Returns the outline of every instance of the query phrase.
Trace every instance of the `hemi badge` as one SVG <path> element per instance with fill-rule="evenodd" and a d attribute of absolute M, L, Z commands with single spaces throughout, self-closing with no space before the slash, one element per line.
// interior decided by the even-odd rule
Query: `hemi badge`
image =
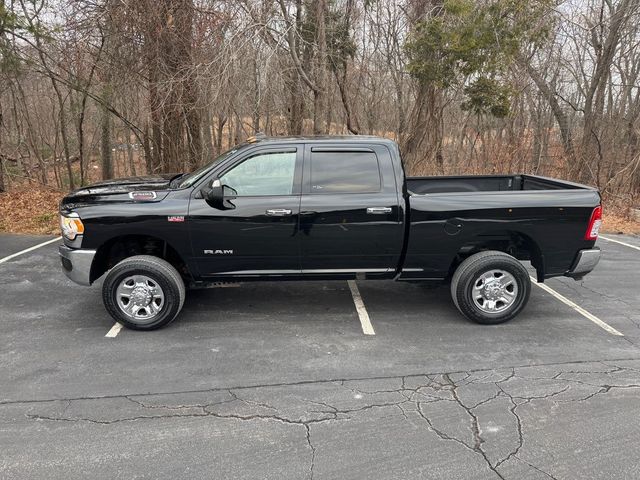
<path fill-rule="evenodd" d="M 185 221 L 185 217 L 183 216 L 168 216 L 167 219 L 170 222 L 183 222 Z"/>
<path fill-rule="evenodd" d="M 142 201 L 155 199 L 157 197 L 156 192 L 152 191 L 135 191 L 129 193 L 129 197 L 134 200 L 142 200 Z"/>

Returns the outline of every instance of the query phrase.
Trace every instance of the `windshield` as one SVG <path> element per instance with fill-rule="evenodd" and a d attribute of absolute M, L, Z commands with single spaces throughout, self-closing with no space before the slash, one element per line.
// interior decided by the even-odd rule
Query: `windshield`
<path fill-rule="evenodd" d="M 180 182 L 177 186 L 178 189 L 186 188 L 191 186 L 198 181 L 203 177 L 209 173 L 214 167 L 238 151 L 242 147 L 240 146 L 236 147 L 236 148 L 226 151 L 216 158 L 211 162 L 190 173 L 185 175 L 180 178 Z"/>

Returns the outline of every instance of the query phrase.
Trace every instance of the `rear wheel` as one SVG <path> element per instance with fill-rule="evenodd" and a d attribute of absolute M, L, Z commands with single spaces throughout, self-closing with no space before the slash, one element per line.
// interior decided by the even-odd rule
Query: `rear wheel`
<path fill-rule="evenodd" d="M 455 271 L 451 284 L 451 294 L 455 305 L 464 316 L 475 322 L 483 324 L 497 324 L 505 322 L 517 316 L 525 307 L 529 298 L 531 286 L 529 274 L 524 266 L 515 258 L 505 253 L 497 251 L 484 251 L 471 256 L 464 260 Z"/>
<path fill-rule="evenodd" d="M 181 276 L 173 266 L 164 260 L 154 256 L 140 255 L 124 259 L 111 269 L 104 280 L 102 291 L 105 308 L 114 319 L 128 328 L 139 330 L 153 330 L 164 326 L 174 320 L 182 308 L 185 297 L 185 287 Z"/>

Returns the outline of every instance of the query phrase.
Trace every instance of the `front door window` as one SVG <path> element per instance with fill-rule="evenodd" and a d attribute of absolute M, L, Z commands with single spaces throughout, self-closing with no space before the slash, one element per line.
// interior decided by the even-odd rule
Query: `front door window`
<path fill-rule="evenodd" d="M 252 196 L 265 196 L 292 195 L 293 191 L 296 162 L 296 152 L 266 152 L 250 157 L 223 175 L 220 179 L 221 183 L 234 189 L 239 197 Z"/>

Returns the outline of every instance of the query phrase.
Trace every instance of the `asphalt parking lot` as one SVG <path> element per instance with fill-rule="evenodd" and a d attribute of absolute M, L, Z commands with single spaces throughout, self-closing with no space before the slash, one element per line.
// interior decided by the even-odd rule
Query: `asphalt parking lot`
<path fill-rule="evenodd" d="M 598 241 L 604 255 L 596 271 L 580 282 L 562 278 L 546 282 L 551 292 L 535 286 L 526 312 L 507 324 L 491 327 L 472 324 L 456 313 L 447 289 L 389 282 L 357 282 L 357 287 L 375 335 L 367 334 L 362 309 L 355 308 L 353 291 L 346 282 L 250 283 L 189 292 L 183 313 L 170 327 L 149 333 L 118 330 L 102 306 L 99 284 L 87 289 L 69 282 L 59 269 L 56 242 L 7 258 L 53 237 L 1 235 L 0 250 L 0 478 L 409 479 L 640 479 L 640 238 L 612 235 Z"/>

